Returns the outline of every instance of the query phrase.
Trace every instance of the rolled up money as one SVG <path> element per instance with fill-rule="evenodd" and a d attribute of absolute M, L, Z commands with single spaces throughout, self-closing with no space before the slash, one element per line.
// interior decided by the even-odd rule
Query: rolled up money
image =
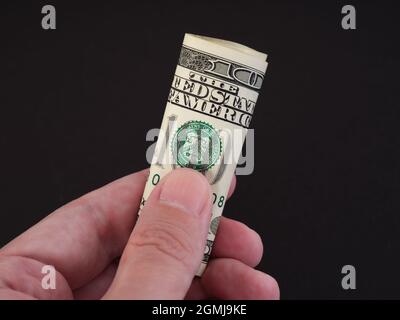
<path fill-rule="evenodd" d="M 237 43 L 208 37 L 186 34 L 183 43 L 171 88 L 169 94 L 158 140 L 156 145 L 148 180 L 145 187 L 140 209 L 145 205 L 146 200 L 159 181 L 169 172 L 178 167 L 192 168 L 204 174 L 212 187 L 213 195 L 212 217 L 203 259 L 196 275 L 201 276 L 207 265 L 232 178 L 234 174 L 263 80 L 267 65 L 267 55 Z"/>

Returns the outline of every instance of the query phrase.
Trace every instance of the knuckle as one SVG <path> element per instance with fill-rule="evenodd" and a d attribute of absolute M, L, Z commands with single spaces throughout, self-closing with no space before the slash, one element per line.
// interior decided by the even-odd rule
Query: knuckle
<path fill-rule="evenodd" d="M 136 247 L 145 247 L 167 256 L 184 264 L 188 264 L 189 259 L 194 253 L 194 249 L 191 244 L 191 240 L 186 231 L 172 224 L 164 222 L 158 222 L 147 226 L 138 231 L 133 237 L 131 244 Z"/>

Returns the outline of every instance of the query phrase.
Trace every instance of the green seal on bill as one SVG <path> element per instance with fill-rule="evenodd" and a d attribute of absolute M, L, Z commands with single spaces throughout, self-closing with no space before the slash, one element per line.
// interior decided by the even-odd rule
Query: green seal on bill
<path fill-rule="evenodd" d="M 176 132 L 172 140 L 172 152 L 175 162 L 180 166 L 194 169 L 200 171 L 205 171 L 212 167 L 218 160 L 222 152 L 222 143 L 217 131 L 208 123 L 201 121 L 188 121 L 181 126 Z"/>

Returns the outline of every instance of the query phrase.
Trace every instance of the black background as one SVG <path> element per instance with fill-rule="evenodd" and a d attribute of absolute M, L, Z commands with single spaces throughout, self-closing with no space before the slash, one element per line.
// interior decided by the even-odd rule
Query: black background
<path fill-rule="evenodd" d="M 269 54 L 269 66 L 251 127 L 255 129 L 255 172 L 250 176 L 239 176 L 236 193 L 225 209 L 225 215 L 245 222 L 261 234 L 265 245 L 265 254 L 259 268 L 273 275 L 280 284 L 282 298 L 400 298 L 399 171 L 399 17 L 400 11 L 394 2 L 374 1 L 264 1 L 192 1 L 171 2 L 67 1 L 1 1 L 0 8 L 0 197 L 1 202 L 0 245 L 4 244 L 61 205 L 114 179 L 146 167 L 145 151 L 151 143 L 144 140 L 148 129 L 159 127 L 184 33 L 191 32 L 239 42 Z M 341 287 L 341 267 L 347 264 L 355 265 L 357 272 L 357 290 L 344 291 Z M 57 30 L 41 29 L 41 7 L 46 4 L 54 4 L 57 11 Z M 357 30 L 341 29 L 341 7 L 353 3 L 357 12 Z"/>

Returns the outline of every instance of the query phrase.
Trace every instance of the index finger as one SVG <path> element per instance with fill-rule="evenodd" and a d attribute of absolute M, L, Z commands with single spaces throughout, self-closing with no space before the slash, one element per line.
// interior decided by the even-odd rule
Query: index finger
<path fill-rule="evenodd" d="M 95 277 L 106 268 L 110 262 L 121 254 L 135 223 L 139 206 L 147 176 L 149 170 L 144 170 L 137 173 L 129 175 L 113 182 L 78 199 L 57 210 L 12 241 L 0 250 L 0 254 L 27 257 L 54 266 L 66 279 L 72 289 L 80 287 Z"/>

